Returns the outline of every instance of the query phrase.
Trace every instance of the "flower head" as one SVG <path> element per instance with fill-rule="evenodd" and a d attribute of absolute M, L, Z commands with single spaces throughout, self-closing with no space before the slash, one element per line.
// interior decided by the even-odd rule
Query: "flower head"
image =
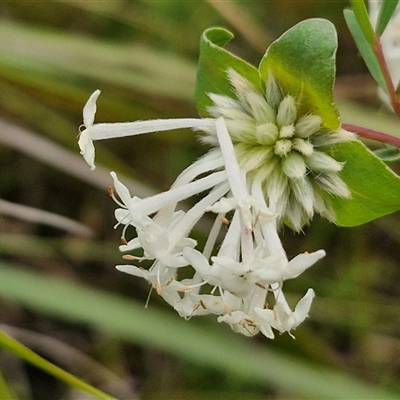
<path fill-rule="evenodd" d="M 270 72 L 265 93 L 258 92 L 252 84 L 231 68 L 228 75 L 236 99 L 221 95 L 209 94 L 214 106 L 209 107 L 209 111 L 215 118 L 223 117 L 232 140 L 240 167 L 247 174 L 247 180 L 260 179 L 268 206 L 277 214 L 280 223 L 287 219 L 295 230 L 299 229 L 312 218 L 315 212 L 319 213 L 330 220 L 334 220 L 334 214 L 329 204 L 329 195 L 348 198 L 350 193 L 346 185 L 337 174 L 343 169 L 343 164 L 337 161 L 326 152 L 331 146 L 353 139 L 353 134 L 342 129 L 331 131 L 324 128 L 322 118 L 314 113 L 300 114 L 298 100 L 289 94 L 284 94 Z M 215 128 L 211 128 L 203 138 L 204 142 L 218 147 Z"/>
<path fill-rule="evenodd" d="M 344 166 L 328 154 L 329 147 L 351 139 L 353 135 L 343 130 L 329 131 L 324 127 L 322 118 L 313 112 L 303 113 L 298 98 L 283 92 L 271 73 L 264 93 L 260 93 L 243 77 L 230 68 L 226 74 L 233 89 L 233 97 L 210 94 L 213 105 L 208 109 L 213 118 L 156 120 L 109 124 L 95 124 L 96 101 L 100 91 L 95 91 L 84 108 L 84 130 L 80 133 L 79 144 L 82 154 L 90 166 L 94 168 L 94 140 L 141 134 L 179 128 L 189 128 L 203 132 L 203 141 L 211 145 L 212 149 L 182 172 L 169 190 L 143 199 L 130 194 L 114 172 L 111 173 L 116 193 L 111 195 L 118 205 L 115 215 L 119 225 L 123 226 L 121 251 L 126 252 L 141 249 L 142 256 L 124 255 L 125 260 L 136 261 L 149 260 L 153 265 L 147 270 L 135 265 L 117 265 L 118 270 L 146 279 L 160 296 L 184 318 L 207 314 L 218 314 L 218 321 L 228 323 L 234 331 L 251 336 L 261 331 L 267 337 L 274 338 L 273 329 L 289 333 L 307 317 L 314 294 L 310 288 L 292 312 L 283 293 L 283 282 L 297 277 L 325 255 L 323 250 L 301 254 L 289 260 L 280 240 L 278 232 L 283 222 L 287 222 L 297 231 L 310 220 L 316 212 L 334 221 L 334 213 L 329 204 L 329 196 L 347 197 L 351 194 L 338 174 Z M 215 220 L 204 248 L 199 249 L 196 241 L 190 235 L 199 220 L 208 212 L 215 214 Z M 189 209 L 180 209 L 180 203 L 200 193 L 203 197 Z M 274 293 L 275 301 L 271 308 L 266 302 L 268 292 Z M 226 231 L 221 243 L 216 243 L 224 224 Z M 125 239 L 129 229 L 135 231 L 132 240 Z"/>

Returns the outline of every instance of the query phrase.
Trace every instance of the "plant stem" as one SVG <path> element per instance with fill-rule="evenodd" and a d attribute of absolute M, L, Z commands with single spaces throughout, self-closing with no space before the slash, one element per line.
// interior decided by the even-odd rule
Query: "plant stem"
<path fill-rule="evenodd" d="M 342 124 L 342 128 L 355 133 L 362 137 L 384 143 L 387 143 L 400 148 L 400 138 L 377 131 L 371 129 L 365 128 L 359 126 L 348 124 Z"/>
<path fill-rule="evenodd" d="M 382 71 L 384 77 L 388 92 L 389 99 L 392 106 L 398 118 L 400 119 L 400 99 L 393 84 L 393 82 L 385 59 L 380 40 L 380 37 L 376 34 L 374 44 L 374 51 L 376 55 Z"/>

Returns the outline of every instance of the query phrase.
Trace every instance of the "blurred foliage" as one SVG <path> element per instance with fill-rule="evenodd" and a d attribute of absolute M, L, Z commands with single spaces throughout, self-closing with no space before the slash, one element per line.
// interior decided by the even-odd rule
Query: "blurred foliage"
<path fill-rule="evenodd" d="M 21 205 L 44 210 L 81 222 L 94 232 L 91 237 L 4 214 L 0 207 L 0 322 L 24 344 L 97 387 L 119 398 L 168 399 L 304 399 L 313 391 L 322 397 L 321 379 L 335 386 L 336 380 L 324 370 L 331 369 L 348 382 L 366 381 L 366 390 L 380 387 L 400 391 L 400 308 L 399 304 L 400 214 L 395 214 L 357 228 L 343 230 L 317 219 L 302 236 L 284 231 L 284 244 L 289 256 L 324 247 L 328 256 L 296 280 L 285 284 L 295 300 L 310 286 L 318 293 L 310 317 L 296 332 L 296 341 L 285 335 L 271 342 L 260 338 L 242 340 L 210 318 L 184 322 L 153 295 L 147 312 L 144 308 L 149 289 L 147 283 L 116 271 L 113 266 L 121 260 L 118 252 L 119 232 L 112 229 L 114 204 L 106 192 L 111 180 L 101 168 L 91 173 L 78 154 L 76 140 L 83 105 L 94 89 L 103 91 L 98 104 L 97 121 L 119 121 L 163 117 L 195 116 L 194 89 L 199 37 L 207 27 L 220 25 L 236 33 L 228 49 L 256 65 L 270 41 L 305 17 L 328 17 L 338 28 L 339 38 L 337 98 L 343 121 L 393 133 L 399 132 L 396 120 L 379 105 L 374 87 L 341 16 L 347 1 L 291 1 L 287 0 L 219 2 L 122 1 L 101 2 L 35 1 L 0 2 L 0 198 Z M 205 151 L 190 131 L 178 131 L 107 141 L 97 145 L 97 163 L 128 177 L 131 192 L 142 196 L 168 187 L 179 172 Z M 4 379 L 21 399 L 82 398 L 78 394 L 0 350 L 0 368 Z M 115 375 L 126 386 L 107 386 L 108 380 L 82 372 L 84 363 L 77 355 L 69 365 L 60 353 L 47 351 L 49 339 L 59 340 L 81 355 L 90 357 Z M 114 296 L 119 296 L 121 317 L 114 328 L 106 323 L 116 319 L 106 302 L 114 305 Z M 219 356 L 213 362 L 208 355 L 210 350 Z M 134 327 L 149 329 L 139 336 Z M 197 232 L 200 240 L 207 223 Z M 399 173 L 398 162 L 390 165 Z M 340 399 L 340 391 L 329 395 Z M 282 363 L 289 356 L 293 363 Z"/>

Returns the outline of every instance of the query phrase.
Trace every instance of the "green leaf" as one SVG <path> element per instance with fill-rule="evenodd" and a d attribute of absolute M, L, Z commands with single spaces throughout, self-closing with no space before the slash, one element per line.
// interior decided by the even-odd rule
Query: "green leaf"
<path fill-rule="evenodd" d="M 388 92 L 385 80 L 379 63 L 371 45 L 366 38 L 352 10 L 344 10 L 344 15 L 347 25 L 360 52 L 363 58 L 368 69 L 375 80 L 381 89 L 387 93 Z"/>
<path fill-rule="evenodd" d="M 399 2 L 399 0 L 384 0 L 381 4 L 377 23 L 376 30 L 375 30 L 378 35 L 382 35 L 388 24 Z"/>
<path fill-rule="evenodd" d="M 115 399 L 115 398 L 93 387 L 48 361 L 43 358 L 28 348 L 0 330 L 0 347 L 9 351 L 21 359 L 48 373 L 58 379 L 79 390 L 92 395 L 99 399 L 110 400 Z"/>
<path fill-rule="evenodd" d="M 203 33 L 200 40 L 200 52 L 195 93 L 196 105 L 198 111 L 202 116 L 207 116 L 207 109 L 212 103 L 208 96 L 208 93 L 222 94 L 233 97 L 231 86 L 227 78 L 227 69 L 232 68 L 251 82 L 261 91 L 260 79 L 257 69 L 243 60 L 222 48 L 233 38 L 233 34 L 222 28 L 210 28 Z"/>
<path fill-rule="evenodd" d="M 337 47 L 336 29 L 329 21 L 321 19 L 310 19 L 301 22 L 286 32 L 281 37 L 271 44 L 262 60 L 259 67 L 261 79 L 265 82 L 268 78 L 268 72 L 271 71 L 285 91 L 296 97 L 304 113 L 314 112 L 321 117 L 327 129 L 337 129 L 340 124 L 337 110 L 333 101 L 333 90 L 335 70 L 335 55 Z"/>
<path fill-rule="evenodd" d="M 396 211 L 400 209 L 400 178 L 391 170 L 359 141 L 355 141 L 342 144 L 331 150 L 331 155 L 338 161 L 345 162 L 345 166 L 341 174 L 342 179 L 345 181 L 352 193 L 352 199 L 335 198 L 331 200 L 337 216 L 337 221 L 339 225 L 348 227 L 362 224 Z"/>
<path fill-rule="evenodd" d="M 389 145 L 386 145 L 386 146 L 380 149 L 375 150 L 373 153 L 383 161 L 387 163 L 392 162 L 400 161 L 400 149 L 397 147 Z"/>
<path fill-rule="evenodd" d="M 367 9 L 365 5 L 364 0 L 350 0 L 351 6 L 355 16 L 357 23 L 361 30 L 363 35 L 368 43 L 373 47 L 375 35 L 370 21 Z"/>
<path fill-rule="evenodd" d="M 0 296 L 9 298 L 24 306 L 57 318 L 82 324 L 109 332 L 121 339 L 165 350 L 188 361 L 211 367 L 234 375 L 235 380 L 239 379 L 247 381 L 253 385 L 262 385 L 267 388 L 287 389 L 305 398 L 358 399 L 395 399 L 399 397 L 345 375 L 342 371 L 338 372 L 301 362 L 293 357 L 283 355 L 265 345 L 231 332 L 227 326 L 216 324 L 202 324 L 196 320 L 186 321 L 173 314 L 163 312 L 151 307 L 147 309 L 131 300 L 89 287 L 76 282 L 52 278 L 27 271 L 16 265 L 10 265 L 0 262 Z"/>

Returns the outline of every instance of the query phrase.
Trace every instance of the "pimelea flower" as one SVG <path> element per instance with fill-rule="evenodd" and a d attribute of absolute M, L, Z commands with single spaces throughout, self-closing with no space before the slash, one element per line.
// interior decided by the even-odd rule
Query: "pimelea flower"
<path fill-rule="evenodd" d="M 90 166 L 94 168 L 94 140 L 181 128 L 189 128 L 203 132 L 203 141 L 211 145 L 212 149 L 180 174 L 169 190 L 144 199 L 133 196 L 112 171 L 116 195 L 111 194 L 119 206 L 115 213 L 118 224 L 123 226 L 123 243 L 119 250 L 126 252 L 142 249 L 142 256 L 124 255 L 125 259 L 131 261 L 152 260 L 152 266 L 147 270 L 135 265 L 117 265 L 118 270 L 146 279 L 165 300 L 184 318 L 211 313 L 218 315 L 218 321 L 228 323 L 234 331 L 251 336 L 261 331 L 267 337 L 274 338 L 273 329 L 289 333 L 307 317 L 314 295 L 311 288 L 292 311 L 283 294 L 283 281 L 295 278 L 325 255 L 323 250 L 301 254 L 289 261 L 278 234 L 279 228 L 285 220 L 297 231 L 310 220 L 315 211 L 332 220 L 335 216 L 329 205 L 329 196 L 349 197 L 350 193 L 338 174 L 343 166 L 325 152 L 330 146 L 353 138 L 351 134 L 343 130 L 331 131 L 324 129 L 321 118 L 313 113 L 299 114 L 297 99 L 282 92 L 271 73 L 264 93 L 260 93 L 244 78 L 230 68 L 227 75 L 232 87 L 232 97 L 210 94 L 213 105 L 208 109 L 213 118 L 156 120 L 109 124 L 95 124 L 96 101 L 100 91 L 93 93 L 84 109 L 84 126 L 79 139 L 80 151 Z M 204 248 L 200 250 L 189 234 L 207 211 L 217 215 Z M 206 193 L 194 206 L 185 211 L 179 208 L 179 203 L 199 193 Z M 224 224 L 227 228 L 222 242 L 218 247 L 217 239 Z M 268 305 L 265 300 L 269 291 L 275 296 L 275 303 Z M 134 228 L 136 235 L 131 241 L 126 239 L 127 230 Z M 192 277 L 180 273 L 182 268 L 191 268 Z"/>
<path fill-rule="evenodd" d="M 229 131 L 241 169 L 246 173 L 247 179 L 260 184 L 268 205 L 277 215 L 280 223 L 286 218 L 294 229 L 298 230 L 313 217 L 315 211 L 329 220 L 334 221 L 335 215 L 329 204 L 329 194 L 346 198 L 350 197 L 350 192 L 338 174 L 344 166 L 325 152 L 332 146 L 353 139 L 353 134 L 342 129 L 329 131 L 323 127 L 321 117 L 311 112 L 304 114 L 298 112 L 298 100 L 289 94 L 284 94 L 270 72 L 265 94 L 258 92 L 251 83 L 230 68 L 228 74 L 236 99 L 225 96 L 211 94 L 210 97 L 214 104 L 208 111 L 215 117 L 223 116 Z M 206 129 L 208 134 L 202 138 L 204 142 L 215 145 L 215 128 Z"/>

